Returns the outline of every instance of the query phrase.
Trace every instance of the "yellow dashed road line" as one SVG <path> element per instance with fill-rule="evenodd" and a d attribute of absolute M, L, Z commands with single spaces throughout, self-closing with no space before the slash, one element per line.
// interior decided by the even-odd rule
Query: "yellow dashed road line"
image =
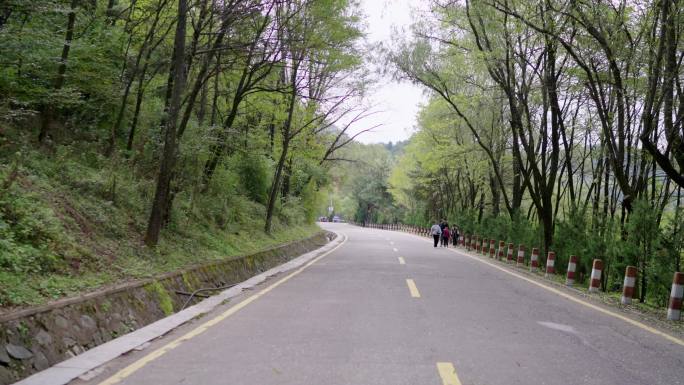
<path fill-rule="evenodd" d="M 406 279 L 406 282 L 408 286 L 410 293 L 413 298 L 419 298 L 421 297 L 416 285 L 413 279 Z"/>
<path fill-rule="evenodd" d="M 462 385 L 459 379 L 455 369 L 452 363 L 446 362 L 438 362 L 437 367 L 439 374 L 442 380 L 442 385 Z"/>

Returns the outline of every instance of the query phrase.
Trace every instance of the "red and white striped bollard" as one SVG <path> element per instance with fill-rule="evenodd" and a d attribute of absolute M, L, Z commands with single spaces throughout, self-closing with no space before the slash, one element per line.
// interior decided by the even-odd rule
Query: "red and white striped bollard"
<path fill-rule="evenodd" d="M 513 253 L 514 245 L 513 243 L 509 243 L 508 245 L 507 256 L 507 261 L 508 263 L 512 263 L 513 261 Z"/>
<path fill-rule="evenodd" d="M 592 267 L 591 277 L 589 289 L 589 292 L 595 292 L 599 291 L 601 283 L 601 276 L 603 268 L 603 261 L 600 259 L 594 259 Z"/>
<path fill-rule="evenodd" d="M 673 280 L 669 304 L 668 306 L 667 319 L 670 320 L 679 320 L 681 316 L 682 300 L 684 296 L 684 273 L 680 272 L 676 272 L 674 275 Z"/>
<path fill-rule="evenodd" d="M 530 266 L 530 271 L 535 273 L 538 269 L 539 263 L 539 249 L 537 248 L 533 248 L 531 253 Z"/>
<path fill-rule="evenodd" d="M 500 261 L 503 260 L 504 254 L 505 244 L 505 240 L 504 242 L 503 240 L 499 242 L 498 258 L 496 258 Z"/>
<path fill-rule="evenodd" d="M 547 278 L 552 275 L 555 274 L 555 254 L 553 251 L 549 251 L 547 256 L 546 267 L 545 277 L 547 277 Z"/>
<path fill-rule="evenodd" d="M 570 286 L 574 285 L 575 281 L 575 277 L 577 266 L 578 261 L 578 257 L 574 255 L 571 255 L 568 264 L 566 279 L 566 285 Z"/>
<path fill-rule="evenodd" d="M 496 251 L 495 248 L 495 241 L 494 239 L 490 239 L 490 243 L 489 248 L 490 258 L 494 258 L 495 256 Z"/>
<path fill-rule="evenodd" d="M 524 266 L 525 246 L 522 244 L 520 244 L 518 249 L 517 260 L 517 266 Z"/>
<path fill-rule="evenodd" d="M 624 305 L 632 304 L 631 303 L 634 296 L 635 288 L 637 273 L 637 268 L 634 266 L 627 266 L 625 271 L 625 275 L 623 285 L 623 293 L 621 299 L 621 303 Z"/>

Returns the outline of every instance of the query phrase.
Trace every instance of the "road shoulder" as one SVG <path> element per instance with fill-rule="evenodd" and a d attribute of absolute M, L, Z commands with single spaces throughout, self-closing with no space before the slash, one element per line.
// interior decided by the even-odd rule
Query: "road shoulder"
<path fill-rule="evenodd" d="M 115 359 L 120 356 L 137 349 L 185 324 L 206 314 L 228 301 L 239 296 L 246 290 L 251 290 L 275 276 L 301 267 L 322 255 L 331 251 L 346 240 L 346 236 L 337 232 L 337 237 L 322 247 L 302 255 L 283 264 L 268 270 L 181 311 L 130 333 L 89 350 L 79 355 L 48 368 L 16 383 L 15 385 L 60 385 L 67 384 L 74 380 Z"/>

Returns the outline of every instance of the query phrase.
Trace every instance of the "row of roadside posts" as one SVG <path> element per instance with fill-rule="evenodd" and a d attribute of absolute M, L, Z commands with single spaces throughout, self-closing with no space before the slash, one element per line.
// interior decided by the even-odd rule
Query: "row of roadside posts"
<path fill-rule="evenodd" d="M 502 261 L 521 267 L 526 266 L 525 257 L 526 249 L 523 244 L 519 244 L 516 252 L 514 243 L 498 242 L 498 249 L 496 240 L 466 233 L 459 237 L 459 247 Z M 673 280 L 667 314 L 667 320 L 679 320 L 681 316 L 681 311 L 684 294 L 684 273 L 675 271 Z M 353 223 L 353 224 L 369 228 L 405 232 L 426 237 L 430 237 L 430 228 L 400 224 Z M 631 304 L 635 294 L 635 286 L 637 278 L 637 267 L 627 265 L 625 273 L 621 301 L 623 305 Z M 594 259 L 588 288 L 589 292 L 597 292 L 600 288 L 603 263 L 602 259 Z M 565 284 L 569 286 L 575 286 L 577 268 L 579 261 L 579 257 L 571 254 L 568 263 Z M 548 278 L 555 274 L 555 262 L 556 256 L 553 251 L 548 251 L 544 276 Z M 540 265 L 539 248 L 532 248 L 529 261 L 529 271 L 538 272 Z"/>

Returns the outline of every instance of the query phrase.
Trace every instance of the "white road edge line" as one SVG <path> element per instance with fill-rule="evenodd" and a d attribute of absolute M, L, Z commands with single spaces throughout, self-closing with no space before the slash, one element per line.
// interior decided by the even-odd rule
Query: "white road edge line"
<path fill-rule="evenodd" d="M 664 338 L 669 341 L 684 347 L 684 340 L 669 334 L 630 318 L 599 306 L 588 302 L 540 282 L 523 276 L 513 271 L 459 250 L 453 249 L 445 249 L 447 250 L 490 266 L 505 273 L 518 278 L 574 302 L 604 314 L 621 320 L 638 328 Z M 431 241 L 415 235 L 409 234 L 426 242 L 431 244 Z"/>

